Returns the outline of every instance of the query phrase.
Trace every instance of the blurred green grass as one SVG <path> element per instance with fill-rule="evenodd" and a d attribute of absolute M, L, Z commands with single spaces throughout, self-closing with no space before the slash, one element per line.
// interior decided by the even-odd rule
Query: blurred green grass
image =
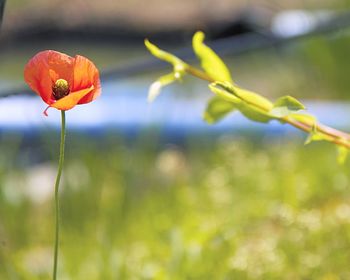
<path fill-rule="evenodd" d="M 180 146 L 162 143 L 157 134 L 148 133 L 133 142 L 112 133 L 96 141 L 69 133 L 63 184 L 61 188 L 62 228 L 59 273 L 61 279 L 323 279 L 350 279 L 350 188 L 349 164 L 342 167 L 337 165 L 334 147 L 319 142 L 306 147 L 298 140 L 291 142 L 282 139 L 258 141 L 253 139 L 224 136 L 209 140 L 204 137 L 190 137 Z M 40 137 L 37 149 L 24 145 L 20 137 L 2 136 L 0 160 L 0 279 L 49 279 L 51 271 L 54 217 L 51 197 L 58 144 L 55 135 Z"/>

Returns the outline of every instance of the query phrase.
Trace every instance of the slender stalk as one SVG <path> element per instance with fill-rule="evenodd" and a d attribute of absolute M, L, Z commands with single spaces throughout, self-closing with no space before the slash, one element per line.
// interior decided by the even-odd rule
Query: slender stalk
<path fill-rule="evenodd" d="M 186 67 L 186 72 L 203 80 L 205 80 L 211 83 L 216 81 L 205 72 L 199 69 L 193 67 L 187 64 Z"/>
<path fill-rule="evenodd" d="M 58 256 L 59 234 L 60 217 L 59 208 L 59 188 L 60 182 L 63 166 L 64 161 L 65 139 L 66 122 L 65 117 L 65 111 L 61 110 L 61 127 L 60 150 L 59 157 L 58 170 L 55 185 L 55 195 L 54 193 L 55 199 L 55 236 L 54 251 L 53 274 L 53 280 L 57 280 L 57 274 Z"/>
<path fill-rule="evenodd" d="M 350 149 L 350 134 L 338 130 L 319 123 L 312 125 L 301 122 L 287 116 L 280 119 L 285 122 L 305 132 L 309 133 L 313 131 L 313 129 L 329 137 L 328 141 L 333 143 Z M 186 72 L 196 77 L 209 82 L 215 82 L 215 80 L 206 73 L 199 69 L 193 67 L 189 65 L 186 65 Z M 253 106 L 265 111 L 268 112 L 268 110 L 258 104 L 248 102 Z"/>

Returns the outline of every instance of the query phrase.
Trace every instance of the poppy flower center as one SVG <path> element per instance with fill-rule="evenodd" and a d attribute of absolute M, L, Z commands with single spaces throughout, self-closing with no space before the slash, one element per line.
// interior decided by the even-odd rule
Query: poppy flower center
<path fill-rule="evenodd" d="M 69 83 L 66 80 L 62 79 L 58 79 L 52 87 L 53 95 L 56 100 L 58 100 L 68 95 L 70 91 L 69 87 Z"/>

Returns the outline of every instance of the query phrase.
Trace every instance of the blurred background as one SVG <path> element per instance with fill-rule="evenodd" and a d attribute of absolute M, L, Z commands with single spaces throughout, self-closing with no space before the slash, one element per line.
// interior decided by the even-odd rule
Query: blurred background
<path fill-rule="evenodd" d="M 65 168 L 61 187 L 62 231 L 59 274 L 61 279 L 319 279 L 327 280 L 350 279 L 350 186 L 349 163 L 338 167 L 334 146 L 321 142 L 303 146 L 305 135 L 292 128 L 276 123 L 266 125 L 253 123 L 234 113 L 216 125 L 208 125 L 201 119 L 206 102 L 211 96 L 206 83 L 189 77 L 181 83 L 168 86 L 153 104 L 147 103 L 148 86 L 160 75 L 169 72 L 170 67 L 154 58 L 148 53 L 143 44 L 144 37 L 192 63 L 197 63 L 191 50 L 191 37 L 196 30 L 203 30 L 207 35 L 207 43 L 221 55 L 232 71 L 233 79 L 242 86 L 256 91 L 273 100 L 282 95 L 292 95 L 306 103 L 309 111 L 326 124 L 350 132 L 350 58 L 350 2 L 341 0 L 310 1 L 165 0 L 91 1 L 0 0 L 0 12 L 4 8 L 0 39 L 0 279 L 48 279 L 51 272 L 54 223 L 53 187 L 58 157 L 60 115 L 55 109 L 49 110 L 49 118 L 41 114 L 46 105 L 24 85 L 23 69 L 28 60 L 40 50 L 52 49 L 72 55 L 81 54 L 91 59 L 101 71 L 103 94 L 97 101 L 67 112 L 68 129 Z"/>

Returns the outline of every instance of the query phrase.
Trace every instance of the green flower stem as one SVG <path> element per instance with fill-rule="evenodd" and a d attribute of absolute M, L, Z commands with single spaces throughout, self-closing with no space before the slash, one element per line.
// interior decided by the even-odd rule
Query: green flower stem
<path fill-rule="evenodd" d="M 56 220 L 55 229 L 55 235 L 54 252 L 53 273 L 53 280 L 57 280 L 57 274 L 58 256 L 59 234 L 59 222 L 60 218 L 59 207 L 59 188 L 60 182 L 63 166 L 64 161 L 65 139 L 66 122 L 65 117 L 65 111 L 61 110 L 61 131 L 60 150 L 59 159 L 58 170 L 55 185 L 55 222 Z"/>

